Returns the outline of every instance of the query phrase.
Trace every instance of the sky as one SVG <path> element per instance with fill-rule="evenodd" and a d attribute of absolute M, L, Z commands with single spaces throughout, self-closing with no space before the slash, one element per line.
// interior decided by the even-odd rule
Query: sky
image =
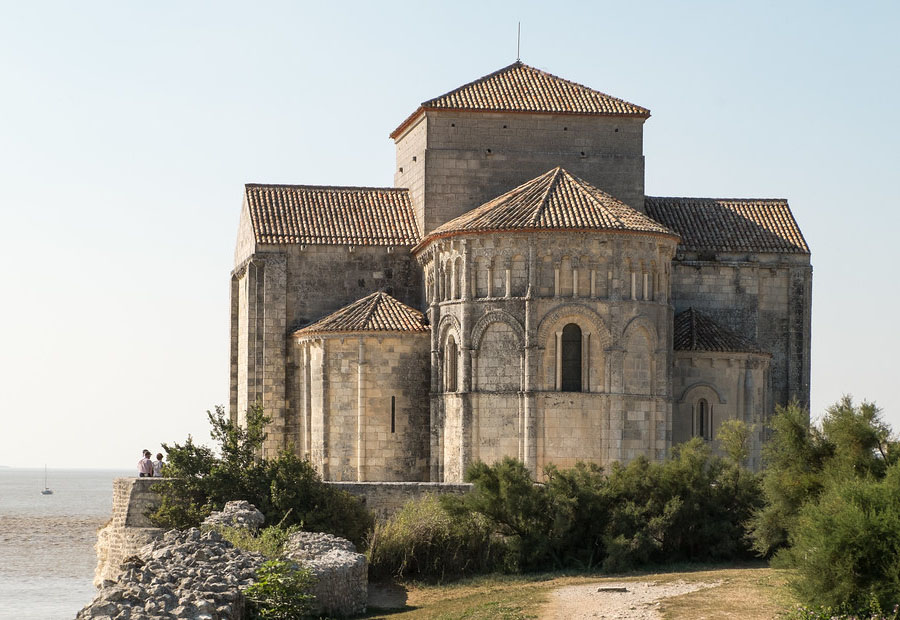
<path fill-rule="evenodd" d="M 894 108 L 900 99 L 900 2 L 761 1 L 738 2 L 341 2 L 17 2 L 0 0 L 0 445 L 0 465 L 24 467 L 132 467 L 145 447 L 156 453 L 162 443 L 209 439 L 205 411 L 228 401 L 228 290 L 243 184 L 250 182 L 390 186 L 395 161 L 390 132 L 422 102 L 514 62 L 519 21 L 523 62 L 651 109 L 644 131 L 647 195 L 787 198 L 811 248 L 813 266 L 812 413 L 815 418 L 845 393 L 880 404 L 886 420 L 900 431 L 897 361 L 900 339 L 896 232 L 900 227 L 896 182 L 900 173 L 900 125 Z"/>

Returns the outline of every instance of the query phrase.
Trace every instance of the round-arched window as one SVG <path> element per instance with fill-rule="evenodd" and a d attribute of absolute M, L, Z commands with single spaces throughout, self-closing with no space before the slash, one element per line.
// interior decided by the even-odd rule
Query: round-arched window
<path fill-rule="evenodd" d="M 582 333 L 580 327 L 573 323 L 569 323 L 562 329 L 561 346 L 561 390 L 571 392 L 582 392 Z"/>

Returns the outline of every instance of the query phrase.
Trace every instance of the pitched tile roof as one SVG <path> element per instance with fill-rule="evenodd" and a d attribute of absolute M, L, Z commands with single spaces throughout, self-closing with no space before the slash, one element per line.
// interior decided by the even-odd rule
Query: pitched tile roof
<path fill-rule="evenodd" d="M 245 195 L 256 240 L 260 243 L 283 244 L 307 244 L 406 246 L 416 244 L 419 238 L 414 212 L 406 189 L 349 187 L 246 184 Z"/>
<path fill-rule="evenodd" d="M 644 108 L 516 61 L 510 65 L 430 100 L 426 101 L 390 135 L 394 138 L 424 110 L 461 110 L 589 115 L 649 117 L 650 111 Z"/>
<path fill-rule="evenodd" d="M 756 252 L 791 253 L 809 254 L 810 251 L 785 199 L 723 199 L 652 197 L 645 198 L 645 208 L 647 215 L 677 232 L 682 238 L 680 249 L 691 251 Z"/>
<path fill-rule="evenodd" d="M 431 239 L 468 232 L 482 232 L 532 230 L 584 230 L 627 231 L 670 235 L 676 237 L 675 233 L 617 199 L 561 168 L 557 167 L 482 205 L 442 225 L 428 234 L 413 251 L 420 249 Z"/>
<path fill-rule="evenodd" d="M 383 292 L 375 292 L 349 305 L 342 308 L 310 325 L 295 331 L 293 335 L 306 335 L 335 332 L 428 332 L 429 328 L 423 314 L 417 310 L 404 304 Z"/>
<path fill-rule="evenodd" d="M 675 316 L 674 321 L 674 350 L 679 351 L 741 352 L 764 353 L 754 343 L 740 335 L 718 324 L 714 320 L 692 308 L 688 308 Z"/>

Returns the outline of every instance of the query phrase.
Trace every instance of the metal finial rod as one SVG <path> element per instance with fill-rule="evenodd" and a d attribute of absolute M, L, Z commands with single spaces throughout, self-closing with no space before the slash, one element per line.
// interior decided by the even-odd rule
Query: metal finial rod
<path fill-rule="evenodd" d="M 517 43 L 517 61 L 520 61 L 520 52 L 521 30 L 521 22 L 518 22 Z"/>

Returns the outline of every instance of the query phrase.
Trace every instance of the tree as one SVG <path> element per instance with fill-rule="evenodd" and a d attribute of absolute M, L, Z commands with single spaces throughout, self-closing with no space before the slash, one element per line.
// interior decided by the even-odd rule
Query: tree
<path fill-rule="evenodd" d="M 190 435 L 184 444 L 162 444 L 169 458 L 163 474 L 169 479 L 153 485 L 160 498 L 160 507 L 149 515 L 151 522 L 160 527 L 175 528 L 196 527 L 213 511 L 222 509 L 227 501 L 243 499 L 255 505 L 265 516 L 268 523 L 280 523 L 285 527 L 298 525 L 309 531 L 320 531 L 344 537 L 361 546 L 373 524 L 373 518 L 357 498 L 324 483 L 309 462 L 301 459 L 289 451 L 282 451 L 274 459 L 264 460 L 259 456 L 265 436 L 265 426 L 269 422 L 260 405 L 248 409 L 244 426 L 233 423 L 220 406 L 207 413 L 211 428 L 210 434 L 218 447 L 218 454 L 209 448 L 195 444 Z"/>
<path fill-rule="evenodd" d="M 749 456 L 751 439 L 754 427 L 747 424 L 741 420 L 731 419 L 721 423 L 716 439 L 718 440 L 723 451 L 736 466 L 744 466 Z"/>

